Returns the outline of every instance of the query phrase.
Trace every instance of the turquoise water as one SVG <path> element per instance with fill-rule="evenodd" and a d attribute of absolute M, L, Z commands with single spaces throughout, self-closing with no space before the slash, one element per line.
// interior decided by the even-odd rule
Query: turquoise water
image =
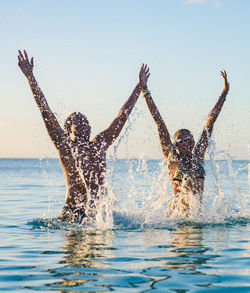
<path fill-rule="evenodd" d="M 45 292 L 169 292 L 250 292 L 250 220 L 249 213 L 250 201 L 249 190 L 248 161 L 228 161 L 206 162 L 207 175 L 203 210 L 201 215 L 190 219 L 167 219 L 164 212 L 171 195 L 164 166 L 161 161 L 116 160 L 109 162 L 107 178 L 110 196 L 112 217 L 98 222 L 96 226 L 83 227 L 70 224 L 63 224 L 55 220 L 55 216 L 63 205 L 65 190 L 63 175 L 58 160 L 18 159 L 0 159 L 0 245 L 1 249 L 0 262 L 0 291 Z"/>

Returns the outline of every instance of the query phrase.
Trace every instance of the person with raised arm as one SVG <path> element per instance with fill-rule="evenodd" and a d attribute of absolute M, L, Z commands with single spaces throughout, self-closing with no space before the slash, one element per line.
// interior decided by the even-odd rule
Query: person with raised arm
<path fill-rule="evenodd" d="M 209 137 L 211 136 L 214 124 L 222 108 L 229 90 L 229 83 L 228 83 L 226 71 L 221 71 L 221 75 L 224 80 L 224 88 L 214 107 L 209 114 L 204 127 L 199 141 L 195 144 L 194 138 L 191 132 L 187 129 L 179 129 L 174 135 L 174 143 L 172 142 L 166 125 L 146 85 L 142 90 L 143 94 L 150 112 L 157 126 L 161 147 L 169 172 L 169 177 L 173 187 L 174 198 L 170 203 L 167 211 L 167 215 L 184 216 L 188 216 L 190 213 L 190 194 L 195 196 L 199 203 L 201 201 L 204 188 L 205 175 L 204 162 L 205 155 L 209 142 Z"/>
<path fill-rule="evenodd" d="M 19 50 L 18 61 L 18 65 L 28 81 L 35 100 L 40 111 L 49 135 L 57 150 L 59 155 L 59 159 L 63 169 L 67 189 L 65 201 L 65 206 L 58 217 L 62 220 L 66 220 L 80 223 L 84 223 L 88 216 L 88 209 L 95 209 L 95 203 L 100 197 L 105 195 L 105 188 L 106 154 L 107 150 L 119 135 L 141 92 L 142 88 L 145 88 L 149 75 L 147 65 L 142 65 L 139 74 L 139 80 L 132 93 L 108 128 L 96 135 L 94 139 L 90 141 L 91 127 L 86 116 L 78 112 L 73 113 L 65 120 L 64 129 L 60 126 L 54 114 L 50 108 L 34 76 L 33 71 L 34 64 L 33 57 L 29 60 L 27 53 Z"/>

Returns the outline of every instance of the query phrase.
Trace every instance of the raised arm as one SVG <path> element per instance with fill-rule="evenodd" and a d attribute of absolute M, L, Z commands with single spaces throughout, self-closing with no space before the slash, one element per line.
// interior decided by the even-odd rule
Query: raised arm
<path fill-rule="evenodd" d="M 173 148 L 173 146 L 168 130 L 164 121 L 152 97 L 150 92 L 148 90 L 147 85 L 142 91 L 144 95 L 147 105 L 152 116 L 157 126 L 160 140 L 161 147 L 165 158 L 167 159 L 170 152 Z"/>
<path fill-rule="evenodd" d="M 217 102 L 214 107 L 209 114 L 205 125 L 202 132 L 200 139 L 196 145 L 194 150 L 195 154 L 199 157 L 202 162 L 204 162 L 205 154 L 206 150 L 208 146 L 208 137 L 210 137 L 211 136 L 214 124 L 219 114 L 226 99 L 229 89 L 229 84 L 227 78 L 227 74 L 225 70 L 220 72 L 222 77 L 223 77 L 224 81 L 224 87 L 222 92 Z"/>
<path fill-rule="evenodd" d="M 41 113 L 45 124 L 49 134 L 53 142 L 59 150 L 62 146 L 62 141 L 64 133 L 63 129 L 60 126 L 55 116 L 51 110 L 33 74 L 33 66 L 34 68 L 33 56 L 30 61 L 27 54 L 25 50 L 23 55 L 19 49 L 18 64 L 21 70 L 24 74 L 28 80 L 31 89 L 36 102 Z"/>
<path fill-rule="evenodd" d="M 139 81 L 132 93 L 120 110 L 117 116 L 110 125 L 107 129 L 98 134 L 95 138 L 96 141 L 104 140 L 107 144 L 107 146 L 110 146 L 115 140 L 119 135 L 132 110 L 135 105 L 136 101 L 137 101 L 142 89 L 147 83 L 148 78 L 150 74 L 149 73 L 149 68 L 145 65 L 143 64 L 140 70 L 139 77 Z"/>

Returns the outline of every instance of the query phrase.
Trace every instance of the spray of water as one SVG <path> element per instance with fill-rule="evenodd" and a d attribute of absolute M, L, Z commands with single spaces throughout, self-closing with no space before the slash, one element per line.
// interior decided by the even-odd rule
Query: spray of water
<path fill-rule="evenodd" d="M 105 186 L 100 188 L 99 200 L 95 202 L 95 221 L 87 223 L 87 227 L 100 229 L 129 228 L 170 228 L 181 223 L 211 224 L 232 223 L 232 219 L 249 218 L 247 211 L 248 210 L 249 198 L 247 192 L 242 191 L 241 185 L 237 180 L 239 172 L 245 172 L 246 166 L 235 168 L 233 160 L 227 152 L 219 152 L 224 158 L 223 162 L 216 160 L 217 153 L 214 141 L 210 137 L 208 152 L 209 159 L 205 165 L 207 176 L 205 183 L 205 189 L 201 202 L 199 196 L 187 192 L 185 199 L 189 204 L 190 208 L 187 214 L 183 213 L 182 201 L 173 196 L 171 183 L 168 178 L 168 172 L 164 160 L 148 160 L 142 152 L 139 159 L 135 159 L 129 158 L 129 148 L 127 147 L 127 155 L 128 159 L 118 159 L 117 155 L 120 145 L 127 146 L 129 137 L 133 131 L 135 122 L 139 115 L 138 111 L 134 111 L 127 122 L 126 127 L 114 146 L 113 151 L 108 162 L 107 178 Z M 175 200 L 176 207 L 170 215 L 167 214 L 168 206 Z M 87 214 L 91 215 L 92 212 L 91 207 L 87 209 Z M 76 165 L 81 175 L 81 170 L 77 163 Z M 88 200 L 91 200 L 91 195 L 88 195 Z"/>
<path fill-rule="evenodd" d="M 223 160 L 216 160 L 217 154 L 215 142 L 210 138 L 208 153 L 209 159 L 206 164 L 207 166 L 207 176 L 205 190 L 201 201 L 200 196 L 187 193 L 184 198 L 189 204 L 190 208 L 187 213 L 184 213 L 183 197 L 179 199 L 174 197 L 171 191 L 171 185 L 168 176 L 166 166 L 163 160 L 158 161 L 154 161 L 155 167 L 150 166 L 150 161 L 141 156 L 138 160 L 131 160 L 127 162 L 119 162 L 128 165 L 128 169 L 125 180 L 128 182 L 124 191 L 125 195 L 116 198 L 118 202 L 117 206 L 114 210 L 116 217 L 114 224 L 121 224 L 122 220 L 125 226 L 129 225 L 132 227 L 153 227 L 158 228 L 163 227 L 167 227 L 174 222 L 179 223 L 185 221 L 203 224 L 222 224 L 234 222 L 234 219 L 250 218 L 247 212 L 248 208 L 248 194 L 242 192 L 240 184 L 237 180 L 238 173 L 245 170 L 248 167 L 233 167 L 233 160 L 227 152 L 220 152 L 220 157 L 223 153 Z M 166 214 L 169 204 L 175 202 L 176 207 L 170 215 Z M 112 174 L 114 182 L 111 185 L 115 186 L 115 178 L 116 174 Z M 119 191 L 121 196 L 123 191 Z"/>

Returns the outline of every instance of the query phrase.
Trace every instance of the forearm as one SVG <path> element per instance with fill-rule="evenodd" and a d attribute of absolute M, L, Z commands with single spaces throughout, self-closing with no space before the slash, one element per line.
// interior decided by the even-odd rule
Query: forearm
<path fill-rule="evenodd" d="M 51 110 L 44 95 L 37 82 L 33 74 L 28 77 L 27 78 L 31 89 L 35 100 L 41 113 L 45 124 L 49 132 L 50 132 L 52 128 L 57 129 L 61 128 L 60 127 L 56 118 L 54 114 Z"/>
<path fill-rule="evenodd" d="M 148 89 L 144 89 L 143 91 L 146 102 L 150 112 L 158 128 L 158 132 L 162 149 L 165 156 L 167 156 L 169 152 L 169 147 L 172 147 L 172 144 L 168 130 L 164 121 L 157 107 L 154 102 L 152 97 Z"/>
<path fill-rule="evenodd" d="M 122 107 L 119 112 L 118 117 L 122 118 L 126 120 L 130 114 L 132 110 L 140 95 L 142 88 L 140 84 L 138 83 L 134 89 L 132 93 L 128 99 Z"/>
<path fill-rule="evenodd" d="M 30 87 L 33 94 L 35 100 L 41 113 L 45 112 L 50 111 L 50 109 L 48 104 L 43 93 L 40 88 L 33 74 L 27 77 L 29 84 Z"/>
<path fill-rule="evenodd" d="M 225 85 L 223 90 L 217 102 L 209 114 L 208 117 L 205 127 L 209 134 L 210 135 L 211 135 L 213 128 L 213 126 L 217 118 L 221 111 L 227 96 L 229 90 L 229 86 L 228 82 L 225 82 Z"/>
<path fill-rule="evenodd" d="M 60 126 L 54 114 L 51 110 L 47 102 L 45 97 L 40 88 L 33 74 L 27 77 L 27 78 L 34 97 L 42 116 L 44 122 L 48 132 L 52 140 L 55 144 L 57 148 L 59 148 L 61 143 L 61 140 L 63 135 L 63 131 Z"/>
<path fill-rule="evenodd" d="M 144 90 L 144 97 L 145 99 L 150 112 L 154 120 L 158 127 L 160 127 L 165 126 L 166 128 L 164 121 L 157 107 L 154 102 L 150 93 L 147 89 L 145 92 Z"/>
<path fill-rule="evenodd" d="M 33 56 L 30 61 L 28 57 L 26 50 L 23 54 L 19 49 L 18 64 L 21 70 L 26 77 L 28 81 L 35 100 L 42 115 L 45 125 L 52 140 L 58 149 L 62 149 L 62 145 L 61 142 L 64 135 L 64 131 L 61 128 L 54 114 L 50 109 L 46 100 L 33 74 L 33 66 L 34 68 Z"/>
<path fill-rule="evenodd" d="M 123 106 L 121 108 L 118 114 L 114 120 L 112 122 L 109 127 L 97 135 L 95 138 L 96 141 L 104 139 L 106 141 L 108 146 L 110 146 L 115 140 L 119 135 L 122 129 L 128 118 L 128 117 L 132 110 L 135 104 L 139 97 L 141 90 L 141 85 L 139 84 L 138 83 L 130 96 Z"/>
<path fill-rule="evenodd" d="M 229 90 L 229 85 L 227 81 L 225 81 L 225 85 L 223 90 L 217 102 L 214 107 L 209 114 L 205 125 L 202 132 L 201 137 L 196 146 L 194 151 L 198 156 L 203 163 L 204 161 L 205 153 L 208 146 L 208 137 L 211 136 L 213 129 L 214 124 L 222 108 Z"/>

